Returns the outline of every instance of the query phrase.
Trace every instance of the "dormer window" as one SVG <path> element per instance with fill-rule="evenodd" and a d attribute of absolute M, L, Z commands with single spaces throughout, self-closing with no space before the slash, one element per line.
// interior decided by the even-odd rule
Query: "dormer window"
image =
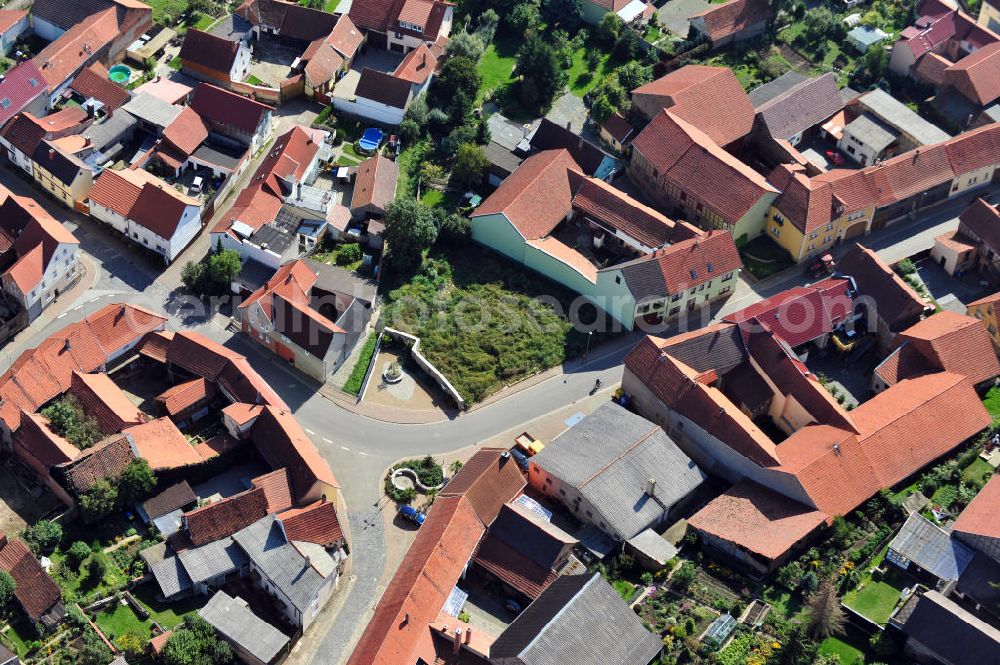
<path fill-rule="evenodd" d="M 691 269 L 690 272 L 690 276 L 692 280 L 697 279 L 697 273 L 695 269 Z"/>
<path fill-rule="evenodd" d="M 400 21 L 399 24 L 401 28 L 418 32 L 423 32 L 423 27 L 409 22 L 404 21 Z"/>

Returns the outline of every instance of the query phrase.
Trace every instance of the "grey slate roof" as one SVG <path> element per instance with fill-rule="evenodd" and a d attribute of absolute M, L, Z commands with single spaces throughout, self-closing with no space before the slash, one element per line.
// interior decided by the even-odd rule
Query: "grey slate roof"
<path fill-rule="evenodd" d="M 974 553 L 970 548 L 952 538 L 950 534 L 928 520 L 918 513 L 912 513 L 890 543 L 889 548 L 942 580 L 957 580 L 971 561 Z"/>
<path fill-rule="evenodd" d="M 863 114 L 848 124 L 845 129 L 871 148 L 878 152 L 886 148 L 895 140 L 898 135 L 892 128 L 880 122 L 868 114 Z"/>
<path fill-rule="evenodd" d="M 233 538 L 243 550 L 252 563 L 279 589 L 300 612 L 305 612 L 326 580 L 309 563 L 293 545 L 287 542 L 280 526 L 272 514 L 235 533 Z"/>
<path fill-rule="evenodd" d="M 807 77 L 792 70 L 775 79 L 756 88 L 749 92 L 748 96 L 755 110 L 766 102 L 786 92 L 798 84 L 807 80 Z"/>
<path fill-rule="evenodd" d="M 199 583 L 235 570 L 246 563 L 246 559 L 239 547 L 234 543 L 232 538 L 227 537 L 199 547 L 183 550 L 177 555 L 193 583 Z"/>
<path fill-rule="evenodd" d="M 96 150 L 103 151 L 111 145 L 119 141 L 135 129 L 139 123 L 137 119 L 130 114 L 119 109 L 110 117 L 98 123 L 94 123 L 81 133 L 84 138 L 89 139 Z"/>
<path fill-rule="evenodd" d="M 835 75 L 831 72 L 820 76 L 802 81 L 790 89 L 768 101 L 757 108 L 758 117 L 772 138 L 786 140 L 822 122 L 843 109 L 844 103 L 839 91 Z"/>
<path fill-rule="evenodd" d="M 938 127 L 925 120 L 905 105 L 881 89 L 877 88 L 859 98 L 860 103 L 881 119 L 899 130 L 911 136 L 917 141 L 925 145 L 937 143 L 947 140 L 951 137 Z"/>
<path fill-rule="evenodd" d="M 493 113 L 487 120 L 487 125 L 490 131 L 491 141 L 510 151 L 515 151 L 520 143 L 528 138 L 537 126 L 537 122 L 525 126 L 510 120 L 499 113 Z"/>
<path fill-rule="evenodd" d="M 642 622 L 607 582 L 597 574 L 560 576 L 493 642 L 490 651 L 490 659 L 517 658 L 525 665 L 647 665 L 663 650 L 662 641 L 645 628 Z"/>
<path fill-rule="evenodd" d="M 664 564 L 674 558 L 678 553 L 678 549 L 671 543 L 651 529 L 646 529 L 628 541 L 630 545 L 647 556 L 660 564 Z"/>
<path fill-rule="evenodd" d="M 491 140 L 489 144 L 484 148 L 484 152 L 491 165 L 510 174 L 523 162 L 523 158 L 517 155 L 511 150 L 505 147 L 495 140 Z"/>
<path fill-rule="evenodd" d="M 660 427 L 612 402 L 608 402 L 559 436 L 532 458 L 532 462 L 576 489 L 601 512 L 610 530 L 627 540 L 661 518 L 667 510 L 701 484 L 706 476 L 674 443 Z M 644 493 L 648 479 L 657 479 L 655 499 Z"/>
<path fill-rule="evenodd" d="M 192 587 L 192 582 L 178 556 L 172 556 L 150 566 L 150 570 L 158 584 L 164 597 L 168 598 Z"/>
<path fill-rule="evenodd" d="M 182 111 L 182 107 L 170 103 L 148 93 L 142 93 L 134 97 L 120 109 L 125 111 L 139 119 L 162 128 L 170 124 Z"/>
<path fill-rule="evenodd" d="M 249 608 L 245 600 L 238 597 L 232 597 L 220 590 L 198 612 L 201 617 L 215 628 L 224 638 L 240 647 L 265 663 L 271 662 L 289 643 L 289 638 L 273 626 L 257 616 Z"/>
<path fill-rule="evenodd" d="M 979 665 L 1000 665 L 1000 631 L 979 619 L 936 591 L 926 591 L 918 600 L 902 628 L 903 632 L 948 661 L 954 663 L 967 663 Z"/>

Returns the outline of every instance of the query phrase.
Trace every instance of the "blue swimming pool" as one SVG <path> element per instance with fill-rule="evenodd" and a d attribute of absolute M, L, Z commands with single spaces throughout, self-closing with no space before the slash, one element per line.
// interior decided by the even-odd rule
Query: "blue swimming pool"
<path fill-rule="evenodd" d="M 384 135 L 383 131 L 377 128 L 369 128 L 364 131 L 362 136 L 359 140 L 359 144 L 360 148 L 366 151 L 374 151 L 379 147 Z"/>

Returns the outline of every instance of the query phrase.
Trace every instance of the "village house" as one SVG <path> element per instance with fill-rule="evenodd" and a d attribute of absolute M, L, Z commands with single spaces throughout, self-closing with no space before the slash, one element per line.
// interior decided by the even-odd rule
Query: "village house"
<path fill-rule="evenodd" d="M 405 0 L 401 2 L 389 0 L 375 0 L 351 5 L 347 15 L 357 27 L 367 31 L 367 40 L 370 46 L 403 53 L 407 53 L 423 44 L 445 43 L 452 30 L 455 4 L 441 0 Z"/>
<path fill-rule="evenodd" d="M 219 590 L 211 597 L 206 605 L 198 610 L 198 615 L 212 626 L 221 638 L 231 645 L 240 661 L 252 665 L 267 665 L 276 661 L 289 645 L 290 639 L 276 628 L 257 616 L 242 598 L 229 596 L 225 591 Z"/>
<path fill-rule="evenodd" d="M 50 629 L 55 628 L 65 615 L 65 609 L 62 603 L 60 588 L 45 571 L 26 544 L 22 540 L 9 538 L 6 533 L 0 533 L 0 569 L 8 573 L 14 579 L 15 587 L 13 595 L 29 620 Z"/>
<path fill-rule="evenodd" d="M 27 315 L 26 323 L 32 321 L 80 278 L 78 259 L 79 242 L 72 233 L 33 200 L 15 195 L 5 190 L 5 197 L 0 207 L 0 283 L 4 293 L 11 297 Z"/>
<path fill-rule="evenodd" d="M 786 142 L 794 147 L 815 137 L 819 127 L 844 108 L 845 103 L 837 84 L 836 76 L 830 72 L 821 76 L 804 79 L 786 90 L 755 106 L 756 116 L 752 140 Z"/>
<path fill-rule="evenodd" d="M 181 60 L 181 71 L 193 78 L 226 88 L 233 82 L 243 81 L 248 75 L 252 56 L 251 50 L 242 40 L 232 41 L 191 27 L 185 35 L 179 56 Z"/>
<path fill-rule="evenodd" d="M 364 160 L 357 168 L 350 206 L 351 218 L 362 220 L 383 218 L 387 207 L 395 198 L 399 171 L 397 163 L 378 153 Z"/>
<path fill-rule="evenodd" d="M 532 155 L 471 214 L 472 239 L 584 296 L 630 330 L 638 317 L 670 318 L 729 295 L 741 265 L 732 237 L 727 231 L 703 232 L 687 224 L 673 221 L 599 179 L 587 177 L 566 150 L 551 150 Z"/>
<path fill-rule="evenodd" d="M 0 83 L 0 100 L 9 100 L 8 105 L 0 105 L 0 128 L 4 128 L 10 120 L 22 112 L 29 113 L 36 117 L 43 116 L 48 107 L 49 100 L 47 88 L 42 78 L 41 73 L 32 61 L 24 61 L 5 72 L 4 78 Z"/>
<path fill-rule="evenodd" d="M 730 44 L 754 39 L 765 33 L 774 15 L 768 0 L 728 0 L 692 15 L 688 19 L 690 26 L 689 37 L 693 37 L 696 41 L 706 41 L 713 50 Z"/>
<path fill-rule="evenodd" d="M 954 326 L 948 312 L 936 314 L 915 325 L 918 334 L 926 325 L 944 331 L 944 335 L 914 334 L 914 344 L 922 347 L 924 339 L 937 362 L 899 376 L 892 386 L 847 412 L 800 360 L 813 344 L 821 343 L 856 317 L 850 279 L 833 277 L 801 293 L 778 297 L 726 318 L 730 321 L 663 340 L 647 338 L 626 357 L 623 389 L 639 412 L 659 424 L 687 455 L 705 471 L 735 481 L 735 486 L 690 517 L 689 524 L 705 542 L 742 566 L 761 574 L 772 571 L 817 530 L 837 516 L 847 514 L 884 487 L 893 486 L 981 431 L 990 420 L 974 388 L 1000 370 L 984 327 L 976 319 L 983 339 L 968 334 L 968 326 Z M 980 367 L 968 358 L 982 358 L 981 344 L 992 363 Z M 928 434 L 917 442 L 904 433 L 915 427 Z"/>
<path fill-rule="evenodd" d="M 210 84 L 202 82 L 196 86 L 190 101 L 190 108 L 198 114 L 210 132 L 243 146 L 247 146 L 253 154 L 261 148 L 273 132 L 273 110 L 268 106 Z"/>
<path fill-rule="evenodd" d="M 144 170 L 122 170 L 104 169 L 89 193 L 89 207 L 91 216 L 109 225 L 129 239 L 161 255 L 166 263 L 172 262 L 194 238 L 201 229 L 201 206 L 199 202 L 179 192 L 171 185 Z"/>
<path fill-rule="evenodd" d="M 20 36 L 30 27 L 30 20 L 27 10 L 9 9 L 11 10 L 0 10 L 0 52 L 5 56 L 9 54 L 11 49 Z"/>
<path fill-rule="evenodd" d="M 947 141 L 950 137 L 947 133 L 927 121 L 883 90 L 878 88 L 855 99 L 847 106 L 847 120 L 837 146 L 843 153 L 863 167 L 880 162 L 899 153 Z"/>
<path fill-rule="evenodd" d="M 937 237 L 930 256 L 950 275 L 960 275 L 971 270 L 977 270 L 985 279 L 995 282 L 1000 280 L 1000 210 L 980 197 L 963 211 L 959 218 L 959 225 L 957 229 Z"/>
<path fill-rule="evenodd" d="M 615 14 L 624 24 L 637 27 L 645 25 L 655 12 L 655 6 L 645 0 L 583 0 L 582 5 L 583 12 L 582 19 L 588 24 L 597 25 L 604 16 L 609 13 Z"/>
<path fill-rule="evenodd" d="M 982 320 L 988 331 L 996 349 L 1000 352 L 1000 319 L 998 319 L 997 307 L 1000 306 L 1000 293 L 995 293 L 967 304 L 967 315 Z"/>
<path fill-rule="evenodd" d="M 980 12 L 977 20 L 977 24 L 995 32 L 1000 31 L 1000 4 L 995 0 L 984 0 L 980 7 Z"/>
<path fill-rule="evenodd" d="M 349 16 L 342 15 L 327 37 L 315 39 L 302 54 L 301 59 L 304 63 L 303 72 L 305 79 L 305 93 L 319 103 L 331 103 L 334 85 L 350 69 L 355 57 L 365 42 L 365 35 L 354 25 Z"/>

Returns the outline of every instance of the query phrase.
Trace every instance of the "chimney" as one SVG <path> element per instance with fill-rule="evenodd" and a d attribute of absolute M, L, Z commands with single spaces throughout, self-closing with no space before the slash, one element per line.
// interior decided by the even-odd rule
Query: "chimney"
<path fill-rule="evenodd" d="M 49 160 L 54 159 L 55 154 L 55 150 L 51 147 L 48 151 L 48 156 Z"/>
<path fill-rule="evenodd" d="M 657 482 L 655 478 L 648 479 L 646 484 L 645 493 L 649 495 L 650 497 L 654 497 L 655 495 L 656 484 Z"/>
<path fill-rule="evenodd" d="M 72 348 L 72 344 L 70 339 L 66 338 L 64 342 L 64 351 L 68 351 Z"/>
<path fill-rule="evenodd" d="M 465 633 L 464 644 L 468 646 L 469 645 L 471 641 L 472 631 L 471 627 L 467 627 Z"/>
<path fill-rule="evenodd" d="M 461 648 L 462 640 L 462 634 L 463 634 L 461 629 L 457 629 L 454 631 L 453 652 L 454 654 L 458 654 Z"/>

